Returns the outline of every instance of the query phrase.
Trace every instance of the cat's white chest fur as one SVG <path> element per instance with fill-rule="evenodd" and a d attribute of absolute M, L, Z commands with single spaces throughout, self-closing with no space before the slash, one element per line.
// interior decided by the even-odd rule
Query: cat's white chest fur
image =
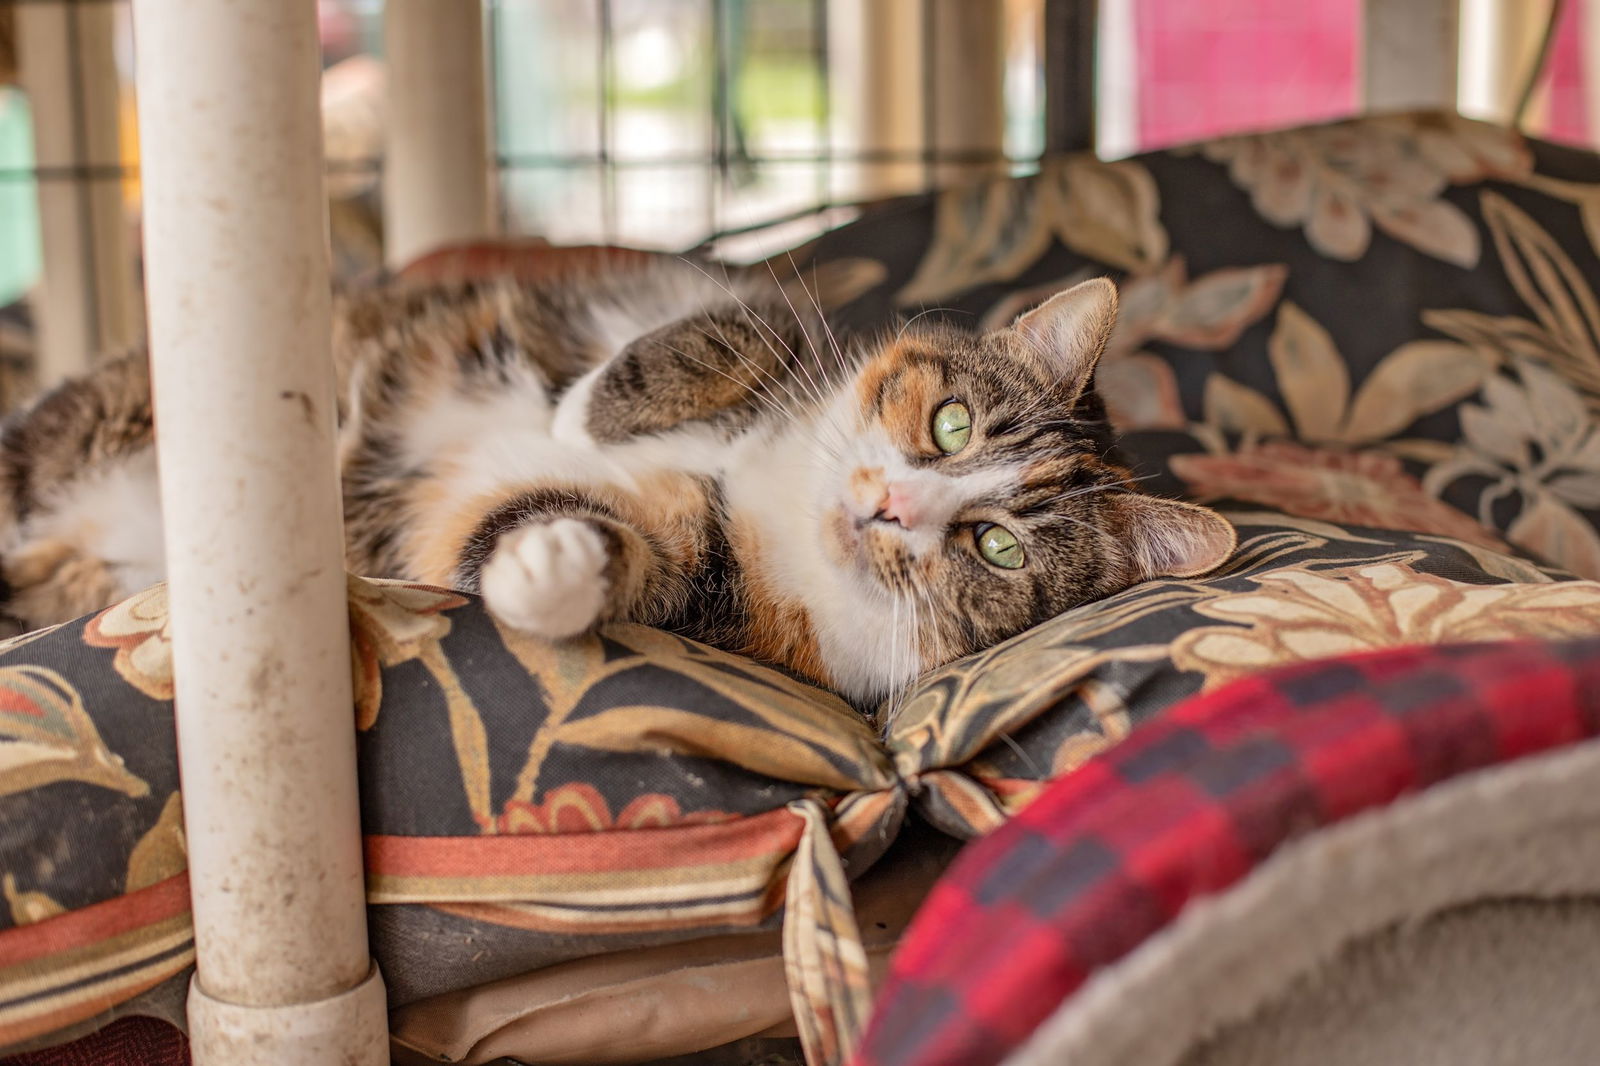
<path fill-rule="evenodd" d="M 406 434 L 407 449 L 420 462 L 431 461 L 460 501 L 508 484 L 566 482 L 576 485 L 606 485 L 632 492 L 648 476 L 665 470 L 717 476 L 723 485 L 729 512 L 754 525 L 761 547 L 762 574 L 777 595 L 803 603 L 811 618 L 820 652 L 839 687 L 852 693 L 883 692 L 918 674 L 911 604 L 896 605 L 882 590 L 831 562 L 824 553 L 819 517 L 837 493 L 837 472 L 828 447 L 803 420 L 753 431 L 729 441 L 723 432 L 706 426 L 692 426 L 622 444 L 598 444 L 586 433 L 587 407 L 595 372 L 590 372 L 553 404 L 533 378 L 490 397 L 445 396 L 414 415 Z"/>
<path fill-rule="evenodd" d="M 727 451 L 721 473 L 729 510 L 758 526 L 765 574 L 779 594 L 803 603 L 809 612 L 822 658 L 832 673 L 835 686 L 854 695 L 887 692 L 920 674 L 911 603 L 899 604 L 861 575 L 847 572 L 827 557 L 820 523 L 823 512 L 838 497 L 838 455 L 804 422 L 795 422 L 772 432 L 746 435 Z"/>

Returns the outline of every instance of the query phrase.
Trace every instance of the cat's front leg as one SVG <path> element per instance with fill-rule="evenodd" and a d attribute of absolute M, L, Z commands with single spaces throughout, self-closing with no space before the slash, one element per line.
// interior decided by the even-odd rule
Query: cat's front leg
<path fill-rule="evenodd" d="M 554 640 L 578 635 L 611 620 L 656 625 L 679 615 L 690 597 L 693 574 L 701 570 L 714 517 L 711 491 L 701 478 L 673 473 L 640 480 L 637 495 L 608 488 L 528 487 L 508 489 L 480 513 L 463 539 L 443 541 L 451 561 L 443 573 L 429 567 L 424 554 L 412 571 L 424 580 L 441 581 L 461 590 L 480 593 L 493 615 L 512 628 Z"/>
<path fill-rule="evenodd" d="M 613 562 L 609 539 L 595 522 L 582 518 L 560 517 L 530 522 L 503 534 L 479 576 L 482 595 L 491 612 L 514 629 L 552 639 L 562 639 L 586 632 L 612 613 Z"/>

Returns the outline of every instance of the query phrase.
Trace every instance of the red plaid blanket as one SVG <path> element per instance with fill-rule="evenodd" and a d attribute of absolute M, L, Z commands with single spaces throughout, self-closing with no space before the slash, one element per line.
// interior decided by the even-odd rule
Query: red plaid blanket
<path fill-rule="evenodd" d="M 1466 772 L 1579 741 L 1600 732 L 1600 639 L 1564 643 L 1510 643 L 1403 648 L 1298 666 L 1249 678 L 1180 705 L 1102 757 L 1057 782 L 1005 827 L 966 851 L 924 904 L 899 953 L 854 1066 L 982 1066 L 999 1061 L 1097 970 L 1121 958 L 1171 921 L 1191 900 L 1226 889 L 1288 840 Z"/>

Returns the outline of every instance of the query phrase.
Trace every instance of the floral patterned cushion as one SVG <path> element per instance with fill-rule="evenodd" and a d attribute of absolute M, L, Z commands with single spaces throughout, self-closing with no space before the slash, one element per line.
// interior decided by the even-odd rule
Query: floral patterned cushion
<path fill-rule="evenodd" d="M 1600 587 L 1464 541 L 1240 511 L 1241 549 L 1224 570 L 1203 580 L 1153 582 L 1066 614 L 1004 645 L 931 673 L 905 697 L 881 735 L 836 697 L 740 658 L 653 630 L 623 625 L 557 647 L 502 629 L 470 598 L 425 586 L 351 579 L 349 599 L 373 945 L 396 1006 L 580 957 L 781 926 L 801 1031 L 819 1060 L 834 1061 L 859 1033 L 870 997 L 847 881 L 869 867 L 914 817 L 962 839 L 992 830 L 1051 781 L 1180 699 L 1260 668 L 1351 650 L 1418 642 L 1560 637 L 1600 631 Z M 68 1034 L 72 1023 L 92 1024 L 148 989 L 171 1018 L 192 957 L 164 587 L 158 587 L 87 619 L 17 639 L 0 651 L 0 967 L 0 1047 Z"/>
<path fill-rule="evenodd" d="M 915 818 L 962 839 L 993 829 L 1045 786 L 1181 699 L 1268 667 L 1395 644 L 1583 636 L 1600 632 L 1600 581 L 1595 526 L 1600 504 L 1591 405 L 1600 401 L 1594 282 L 1600 269 L 1586 225 L 1600 184 L 1600 159 L 1452 118 L 1415 115 L 1239 139 L 1112 164 L 1072 156 L 1042 173 L 906 202 L 823 238 L 800 265 L 862 325 L 926 304 L 997 322 L 1081 273 L 1121 274 L 1126 314 L 1101 378 L 1134 457 L 1157 488 L 1217 500 L 1241 531 L 1239 553 L 1204 580 L 1152 582 L 1069 612 L 1003 645 L 928 674 L 874 728 L 834 696 L 752 663 L 657 631 L 624 625 L 556 647 L 500 629 L 472 598 L 422 586 L 351 579 L 350 610 L 373 946 L 396 1006 L 588 956 L 745 932 L 781 930 L 795 1017 L 813 1062 L 838 1062 L 854 1044 L 870 1008 L 870 987 L 848 887 Z M 181 1017 L 181 987 L 192 959 L 164 592 L 159 587 L 102 613 L 0 646 L 0 1049 L 54 1040 L 134 1009 Z"/>

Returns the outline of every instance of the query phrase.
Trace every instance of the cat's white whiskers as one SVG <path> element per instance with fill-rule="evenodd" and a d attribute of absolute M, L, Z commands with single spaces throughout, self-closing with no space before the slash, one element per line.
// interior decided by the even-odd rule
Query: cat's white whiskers
<path fill-rule="evenodd" d="M 719 336 L 714 337 L 703 329 L 696 327 L 696 331 L 713 343 L 719 342 L 737 360 L 757 375 L 757 381 L 764 385 L 766 380 L 781 390 L 798 406 L 803 406 L 802 399 L 779 377 L 750 359 L 737 349 L 713 321 L 713 326 L 717 329 Z M 749 386 L 753 391 L 757 391 L 755 386 Z"/>
<path fill-rule="evenodd" d="M 803 275 L 794 260 L 792 252 L 787 252 L 787 256 L 796 281 L 814 309 L 836 363 L 841 371 L 847 370 L 842 351 L 833 332 L 818 298 L 806 284 Z M 820 354 L 818 354 L 818 373 L 824 373 Z"/>
<path fill-rule="evenodd" d="M 900 674 L 900 654 L 902 647 L 900 626 L 901 596 L 896 594 L 891 597 L 892 609 L 890 632 L 892 636 L 889 667 L 888 688 L 885 700 L 887 720 L 893 720 L 898 710 L 895 702 L 898 689 L 897 680 Z"/>
<path fill-rule="evenodd" d="M 717 286 L 740 308 L 741 312 L 771 353 L 780 366 L 787 365 L 768 337 L 775 339 L 788 355 L 790 361 L 805 371 L 803 358 L 786 343 L 775 327 L 724 282 L 719 282 L 716 278 L 699 266 L 685 259 L 683 260 Z M 802 321 L 796 313 L 796 321 L 800 326 L 808 344 L 812 343 Z M 818 392 L 812 394 L 819 404 L 825 402 L 825 398 Z M 732 351 L 738 352 L 723 336 L 723 343 L 728 345 Z M 794 306 L 790 303 L 791 312 L 794 313 Z"/>
<path fill-rule="evenodd" d="M 1050 516 L 1043 519 L 1038 520 L 1037 524 L 1041 525 L 1058 524 L 1068 524 L 1088 530 L 1092 534 L 1098 535 L 1102 531 L 1089 523 L 1079 519 L 1067 516 Z"/>
<path fill-rule="evenodd" d="M 895 710 L 897 715 L 903 707 L 904 698 L 910 686 L 911 680 L 916 674 L 920 665 L 920 637 L 921 629 L 918 602 L 921 590 L 913 582 L 909 582 L 908 587 L 911 591 L 911 596 L 907 601 L 910 609 L 911 621 L 910 629 L 906 637 L 905 645 L 908 661 L 895 680 L 896 688 Z"/>
<path fill-rule="evenodd" d="M 896 342 L 902 339 L 908 328 L 919 319 L 928 315 L 940 312 L 946 312 L 959 313 L 957 308 L 943 306 L 935 306 L 924 309 L 902 323 L 896 333 L 895 338 Z"/>
<path fill-rule="evenodd" d="M 698 265 L 684 259 L 683 261 L 696 270 L 720 289 L 739 309 L 779 366 L 789 365 L 773 343 L 774 339 L 793 363 L 801 359 L 783 339 L 782 335 L 727 284 L 717 279 Z M 738 349 L 727 338 L 701 301 L 702 313 L 717 329 L 723 344 L 738 355 Z M 769 372 L 775 381 L 779 380 Z"/>
<path fill-rule="evenodd" d="M 768 262 L 768 268 L 778 289 L 800 329 L 812 356 L 816 361 L 820 374 L 822 366 L 821 354 L 804 320 L 798 311 L 785 288 L 777 280 L 776 272 Z M 797 360 L 801 370 L 810 379 L 809 371 L 805 366 L 803 360 Z M 817 397 L 819 403 L 825 402 L 822 396 L 818 392 Z"/>
<path fill-rule="evenodd" d="M 738 359 L 759 376 L 764 375 L 785 392 L 798 408 L 804 409 L 807 405 L 782 378 L 755 363 L 747 357 L 734 346 L 716 322 L 707 315 L 713 326 L 717 331 L 722 345 Z M 801 360 L 787 345 L 768 322 L 730 291 L 729 295 L 741 306 L 748 322 L 754 317 L 760 324 L 751 323 L 752 328 L 767 346 L 779 365 L 786 365 L 782 357 L 767 339 L 761 327 L 768 330 L 789 355 L 791 360 L 798 364 Z M 827 406 L 826 398 L 812 391 L 810 397 L 815 400 L 814 409 L 825 410 Z M 834 444 L 841 448 L 844 443 L 842 436 Z M 794 379 L 796 387 L 804 388 L 802 383 Z M 698 330 L 709 339 L 713 339 L 703 330 Z"/>
<path fill-rule="evenodd" d="M 1048 498 L 1034 507 L 1045 507 L 1099 493 L 1115 491 L 1127 491 L 1128 485 L 1125 481 L 1115 483 L 1080 487 Z"/>
<path fill-rule="evenodd" d="M 1128 479 L 1114 483 L 1082 487 L 1050 497 L 1031 507 L 1030 511 L 1049 507 L 1099 493 L 1122 491 L 1131 491 L 1130 484 L 1154 478 L 1158 475 L 1148 475 L 1141 477 Z"/>

